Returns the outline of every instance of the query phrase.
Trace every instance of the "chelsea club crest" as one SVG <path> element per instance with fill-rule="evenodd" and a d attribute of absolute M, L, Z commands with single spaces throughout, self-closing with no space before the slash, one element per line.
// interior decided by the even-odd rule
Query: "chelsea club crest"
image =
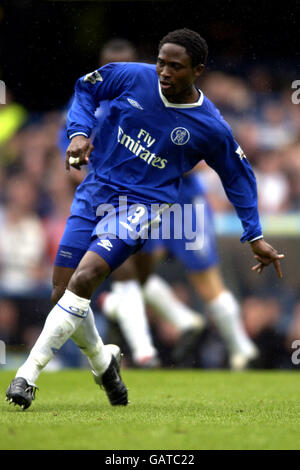
<path fill-rule="evenodd" d="M 180 127 L 176 127 L 178 128 L 173 129 L 170 136 L 173 143 L 177 145 L 183 145 L 187 143 L 189 141 L 190 137 L 190 133 L 186 128 Z"/>

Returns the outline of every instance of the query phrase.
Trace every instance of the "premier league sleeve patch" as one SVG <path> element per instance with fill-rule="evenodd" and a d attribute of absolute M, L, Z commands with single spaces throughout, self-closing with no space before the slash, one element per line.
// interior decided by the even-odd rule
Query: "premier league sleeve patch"
<path fill-rule="evenodd" d="M 102 76 L 101 75 L 98 70 L 95 71 L 90 73 L 85 76 L 83 81 L 85 82 L 89 82 L 93 84 L 96 84 L 96 82 L 102 82 L 103 80 Z"/>

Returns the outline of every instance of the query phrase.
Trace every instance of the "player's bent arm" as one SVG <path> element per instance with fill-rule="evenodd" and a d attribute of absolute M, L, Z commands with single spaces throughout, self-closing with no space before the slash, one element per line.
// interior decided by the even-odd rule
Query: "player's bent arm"
<path fill-rule="evenodd" d="M 81 165 L 87 164 L 90 154 L 94 147 L 87 139 L 91 137 L 93 129 L 97 126 L 97 120 L 95 116 L 95 112 L 102 100 L 113 99 L 120 95 L 131 83 L 135 76 L 133 69 L 129 66 L 133 64 L 116 63 L 112 63 L 82 77 L 76 82 L 75 89 L 75 96 L 67 117 L 67 134 L 69 139 L 72 139 L 66 154 L 66 168 L 69 172 L 70 165 L 79 170 Z"/>
<path fill-rule="evenodd" d="M 97 120 L 95 117 L 95 112 L 101 101 L 106 100 L 111 100 L 119 96 L 130 85 L 135 75 L 128 66 L 131 64 L 116 63 L 112 64 L 108 64 L 101 68 L 78 79 L 75 86 L 75 96 L 67 117 L 67 134 L 69 138 L 79 135 L 90 137 L 94 128 L 97 126 Z"/>

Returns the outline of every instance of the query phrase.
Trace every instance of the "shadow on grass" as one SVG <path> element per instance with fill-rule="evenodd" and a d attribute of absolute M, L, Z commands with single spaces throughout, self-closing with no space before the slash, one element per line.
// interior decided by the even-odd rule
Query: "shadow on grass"
<path fill-rule="evenodd" d="M 183 405 L 171 403 L 168 399 L 157 403 L 142 402 L 132 403 L 126 406 L 112 406 L 108 403 L 95 401 L 91 401 L 87 403 L 75 403 L 62 401 L 52 401 L 48 403 L 34 403 L 27 409 L 23 411 L 19 406 L 14 407 L 14 405 L 1 406 L 0 411 L 2 415 L 6 413 L 22 415 L 30 414 L 32 416 L 42 414 L 51 414 L 54 416 L 70 415 L 75 416 L 86 414 L 90 416 L 94 414 L 108 414 L 112 416 L 116 414 L 135 416 L 147 416 L 152 420 L 161 416 L 179 416 L 192 417 L 196 414 L 207 414 L 210 408 L 202 404 L 187 404 Z"/>

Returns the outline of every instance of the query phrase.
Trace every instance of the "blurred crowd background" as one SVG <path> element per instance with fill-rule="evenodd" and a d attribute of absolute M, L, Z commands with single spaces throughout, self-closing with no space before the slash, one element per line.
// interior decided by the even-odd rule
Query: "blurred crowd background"
<path fill-rule="evenodd" d="M 298 263 L 300 256 L 299 240 L 300 222 L 300 105 L 292 102 L 292 82 L 297 79 L 297 63 L 288 58 L 286 62 L 273 51 L 258 61 L 249 56 L 241 58 L 233 37 L 225 38 L 228 44 L 233 43 L 231 57 L 217 50 L 215 43 L 210 53 L 212 58 L 199 86 L 215 104 L 232 127 L 237 140 L 253 166 L 258 182 L 259 204 L 266 238 L 287 256 L 282 263 L 284 279 L 279 281 L 271 267 L 260 276 L 249 270 L 254 263 L 249 247 L 240 243 L 240 226 L 216 174 L 203 163 L 200 167 L 215 215 L 222 269 L 227 283 L 240 301 L 246 329 L 261 351 L 260 368 L 294 368 L 291 359 L 293 341 L 300 338 L 300 305 Z M 7 345 L 7 367 L 16 367 L 34 343 L 50 309 L 51 278 L 53 261 L 69 210 L 74 190 L 82 175 L 73 170 L 71 177 L 66 174 L 58 143 L 60 131 L 65 119 L 65 107 L 71 95 L 75 78 L 97 67 L 98 58 L 95 53 L 84 71 L 82 65 L 65 58 L 66 70 L 73 69 L 63 95 L 41 107 L 32 105 L 34 99 L 39 100 L 40 91 L 35 98 L 35 85 L 41 78 L 30 73 L 32 95 L 28 101 L 28 90 L 20 94 L 20 87 L 8 74 L 6 104 L 0 104 L 0 337 Z M 176 260 L 170 258 L 157 264 L 156 269 L 169 281 L 178 297 L 184 302 L 203 313 L 203 306 L 189 285 L 184 270 Z M 226 367 L 226 353 L 221 339 L 213 329 L 203 336 L 190 365 L 205 368 Z M 93 48 L 99 50 L 112 37 L 123 37 L 130 40 L 135 50 L 137 60 L 154 62 L 158 38 L 149 33 L 150 42 L 132 34 L 125 35 L 122 28 L 113 28 L 110 35 L 106 24 L 105 32 L 93 39 Z M 170 351 L 178 339 L 178 332 L 148 310 L 155 340 L 164 365 L 170 365 Z M 52 367 L 84 365 L 83 359 L 68 342 Z M 94 308 L 99 329 L 104 341 L 119 333 L 101 313 L 95 301 Z M 179 24 L 174 20 L 165 27 L 160 22 L 159 29 L 164 35 L 168 30 L 183 26 L 196 28 L 194 24 Z M 215 22 L 215 35 L 223 42 L 222 30 L 219 17 Z M 81 2 L 61 2 L 66 12 L 69 4 L 71 9 L 80 8 Z M 5 66 L 0 65 L 0 77 L 6 84 Z M 42 71 L 43 93 L 48 94 L 48 88 Z M 5 3 L 0 14 L 4 27 L 6 8 Z M 64 36 L 56 47 L 64 47 Z M 21 54 L 30 54 L 30 49 L 24 49 Z M 109 279 L 101 289 L 109 288 Z M 53 59 L 45 54 L 45 62 Z M 110 2 L 118 7 L 119 2 Z"/>

